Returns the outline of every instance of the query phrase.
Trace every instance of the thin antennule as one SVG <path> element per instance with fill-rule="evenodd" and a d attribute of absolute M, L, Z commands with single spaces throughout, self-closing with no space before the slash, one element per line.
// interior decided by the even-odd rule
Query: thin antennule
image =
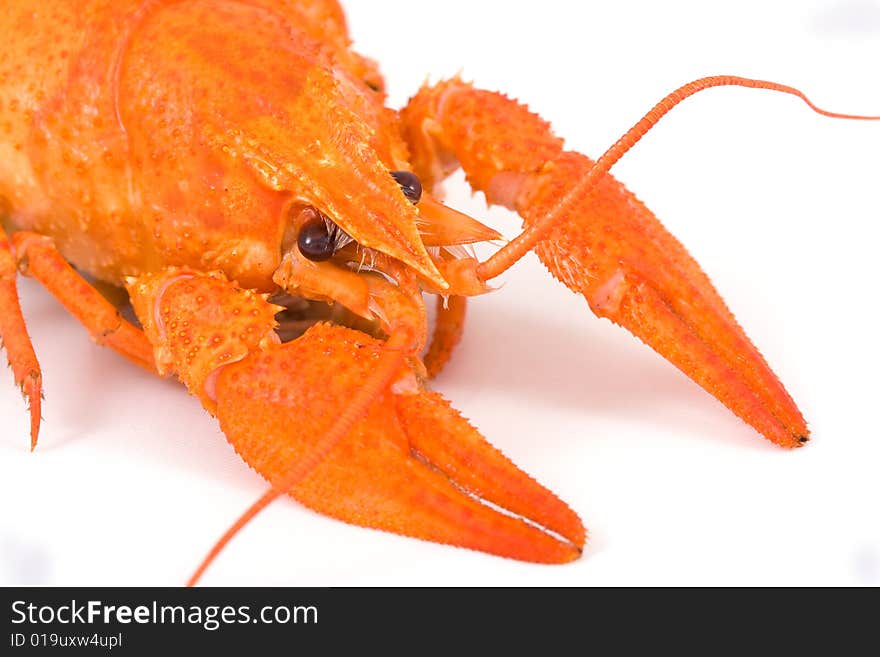
<path fill-rule="evenodd" d="M 477 274 L 482 281 L 488 281 L 504 272 L 540 242 L 567 213 L 576 202 L 591 192 L 594 187 L 627 152 L 670 111 L 681 102 L 701 91 L 714 87 L 733 86 L 771 90 L 792 95 L 802 100 L 814 112 L 831 118 L 853 120 L 880 120 L 880 116 L 866 116 L 831 112 L 818 107 L 801 91 L 793 87 L 768 81 L 732 76 L 712 76 L 699 79 L 682 86 L 666 96 L 604 153 L 581 181 L 562 196 L 544 217 L 527 228 L 519 235 L 478 267 Z"/>
<path fill-rule="evenodd" d="M 245 511 L 214 545 L 187 583 L 190 587 L 195 585 L 210 565 L 236 534 L 242 529 L 260 512 L 279 497 L 285 494 L 312 472 L 350 431 L 355 423 L 367 412 L 369 406 L 391 383 L 403 364 L 409 339 L 407 332 L 398 332 L 391 336 L 383 348 L 372 375 L 357 392 L 334 423 L 308 454 L 291 466 L 286 475 Z"/>

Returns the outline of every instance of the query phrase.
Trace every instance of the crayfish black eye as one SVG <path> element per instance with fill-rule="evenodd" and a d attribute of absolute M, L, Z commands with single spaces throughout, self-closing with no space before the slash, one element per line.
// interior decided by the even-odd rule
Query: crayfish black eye
<path fill-rule="evenodd" d="M 297 240 L 298 247 L 303 256 L 314 262 L 322 262 L 330 259 L 336 251 L 337 239 L 337 227 L 319 212 L 314 211 L 313 216 L 309 218 L 301 225 Z"/>
<path fill-rule="evenodd" d="M 390 174 L 400 186 L 407 199 L 416 204 L 420 201 L 423 191 L 421 183 L 418 177 L 410 171 L 395 171 Z"/>

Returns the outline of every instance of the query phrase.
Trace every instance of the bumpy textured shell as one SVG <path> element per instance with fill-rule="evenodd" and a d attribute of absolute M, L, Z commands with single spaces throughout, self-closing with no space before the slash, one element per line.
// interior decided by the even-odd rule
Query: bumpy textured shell
<path fill-rule="evenodd" d="M 384 108 L 381 81 L 372 64 L 350 51 L 344 21 L 335 2 L 196 0 L 187 1 L 93 0 L 86 2 L 10 0 L 0 14 L 5 53 L 0 64 L 0 196 L 13 229 L 29 229 L 53 237 L 65 257 L 80 269 L 110 282 L 170 265 L 222 271 L 247 287 L 268 290 L 279 262 L 288 207 L 297 202 L 313 204 L 329 214 L 363 245 L 378 248 L 433 278 L 435 271 L 417 234 L 414 211 L 387 172 L 406 167 L 407 151 L 397 128 L 398 114 Z"/>

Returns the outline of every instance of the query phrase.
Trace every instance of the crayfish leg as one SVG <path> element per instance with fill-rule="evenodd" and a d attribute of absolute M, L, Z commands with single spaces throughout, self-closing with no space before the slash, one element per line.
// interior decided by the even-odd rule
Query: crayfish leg
<path fill-rule="evenodd" d="M 22 389 L 29 403 L 31 418 L 31 449 L 36 448 L 41 420 L 42 374 L 22 317 L 15 281 L 16 274 L 21 273 L 36 279 L 86 328 L 97 343 L 108 346 L 135 364 L 151 372 L 155 372 L 151 345 L 142 331 L 122 318 L 117 309 L 69 265 L 49 238 L 32 232 L 20 231 L 13 234 L 10 241 L 0 227 L 0 335 L 5 345 L 16 382 Z"/>
<path fill-rule="evenodd" d="M 84 278 L 66 261 L 50 238 L 35 233 L 20 231 L 12 236 L 20 272 L 40 282 L 88 331 L 97 344 L 109 347 L 136 365 L 151 373 L 156 373 L 152 345 L 140 329 L 123 318 L 117 308 L 112 304 L 90 283 Z"/>
<path fill-rule="evenodd" d="M 23 318 L 16 284 L 17 266 L 12 247 L 4 230 L 0 226 L 0 342 L 6 350 L 9 364 L 13 372 L 15 382 L 21 389 L 29 405 L 31 420 L 30 436 L 31 440 L 31 450 L 35 449 L 38 439 L 41 420 L 42 378 L 40 366 L 36 356 Z"/>

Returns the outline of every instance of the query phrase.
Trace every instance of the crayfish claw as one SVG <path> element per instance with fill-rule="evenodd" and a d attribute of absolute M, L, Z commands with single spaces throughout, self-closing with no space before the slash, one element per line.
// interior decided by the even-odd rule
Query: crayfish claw
<path fill-rule="evenodd" d="M 224 545 L 259 509 L 286 492 L 312 510 L 354 524 L 533 562 L 562 563 L 578 558 L 586 537 L 579 517 L 552 493 L 526 475 L 487 442 L 439 396 L 423 388 L 424 369 L 417 357 L 424 327 L 415 322 L 396 321 L 386 342 L 352 329 L 319 322 L 291 343 L 273 339 L 274 316 L 281 308 L 218 274 L 171 268 L 163 272 L 141 276 L 127 283 L 133 306 L 156 351 L 161 370 L 175 373 L 219 420 L 222 431 L 239 455 L 272 485 L 272 490 L 234 525 L 203 563 L 205 567 Z M 408 318 L 406 299 L 385 291 L 391 317 Z"/>
<path fill-rule="evenodd" d="M 455 486 L 490 503 L 564 538 L 580 552 L 586 539 L 586 531 L 579 517 L 552 493 L 520 470 L 498 450 L 491 445 L 438 393 L 425 391 L 417 395 L 399 396 L 396 400 L 397 412 L 406 432 L 413 452 L 433 468 L 446 475 Z"/>
<path fill-rule="evenodd" d="M 313 510 L 353 524 L 533 562 L 562 563 L 578 558 L 586 535 L 579 518 L 551 492 L 536 483 L 493 448 L 440 397 L 417 387 L 392 385 L 379 392 L 366 413 L 289 491 L 290 495 Z M 316 449 L 348 401 L 371 376 L 372 369 L 384 348 L 381 342 L 356 331 L 320 323 L 292 343 L 273 347 L 224 368 L 217 381 L 217 413 L 222 429 L 240 456 L 271 483 L 288 491 L 285 482 L 292 464 L 312 460 Z M 411 365 L 406 364 L 399 376 L 412 382 Z"/>
<path fill-rule="evenodd" d="M 783 447 L 801 447 L 810 435 L 805 421 L 782 384 L 750 341 L 695 260 L 639 200 L 607 172 L 669 110 L 694 93 L 716 86 L 739 86 L 774 90 L 807 99 L 799 90 L 771 82 L 726 76 L 699 79 L 670 94 L 596 161 L 578 153 L 564 151 L 562 140 L 554 136 L 548 124 L 525 106 L 496 93 L 479 90 L 457 78 L 421 89 L 402 112 L 404 132 L 410 147 L 414 169 L 429 188 L 461 165 L 473 189 L 484 192 L 489 203 L 502 205 L 518 212 L 525 223 L 523 232 L 474 269 L 475 277 L 484 286 L 533 249 L 554 277 L 585 297 L 596 314 L 623 326 L 661 354 L 763 435 Z M 838 118 L 877 119 L 824 112 L 806 101 L 815 111 Z"/>
<path fill-rule="evenodd" d="M 595 314 L 623 327 L 658 352 L 768 439 L 784 447 L 801 447 L 810 431 L 791 397 L 735 319 L 705 273 L 678 240 L 667 231 L 648 208 L 609 174 L 555 231 L 553 239 L 541 242 L 535 249 L 539 258 L 557 279 L 586 298 Z M 563 153 L 533 185 L 520 209 L 527 223 L 537 220 L 565 188 L 594 166 L 590 159 L 576 153 Z"/>

